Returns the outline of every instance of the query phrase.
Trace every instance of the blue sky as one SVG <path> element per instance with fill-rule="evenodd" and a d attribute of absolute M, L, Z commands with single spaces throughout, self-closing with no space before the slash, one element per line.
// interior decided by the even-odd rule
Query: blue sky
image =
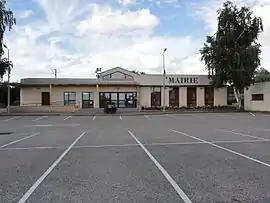
<path fill-rule="evenodd" d="M 161 73 L 161 53 L 165 47 L 168 49 L 166 57 L 167 72 L 172 73 L 198 74 L 205 73 L 204 65 L 200 60 L 199 50 L 204 43 L 206 35 L 212 34 L 216 28 L 216 10 L 221 7 L 223 1 L 218 0 L 117 0 L 8 0 L 7 7 L 14 11 L 18 23 L 11 32 L 7 32 L 4 41 L 9 46 L 11 59 L 14 64 L 12 75 L 12 81 L 27 77 L 52 77 L 51 68 L 57 68 L 59 77 L 94 77 L 95 68 L 100 67 L 104 70 L 117 66 L 132 70 L 137 70 L 149 73 Z M 265 53 L 269 53 L 270 26 L 269 19 L 270 0 L 235 0 L 238 5 L 251 5 L 256 15 L 260 15 L 263 19 L 265 30 L 259 41 L 263 44 L 262 65 L 269 70 L 270 60 Z"/>

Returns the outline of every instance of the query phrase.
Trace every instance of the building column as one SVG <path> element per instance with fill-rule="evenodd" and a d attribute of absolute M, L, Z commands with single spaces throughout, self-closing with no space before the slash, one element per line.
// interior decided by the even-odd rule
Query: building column
<path fill-rule="evenodd" d="M 169 87 L 165 87 L 165 107 L 168 107 L 169 105 Z M 163 97 L 164 99 L 163 90 L 163 86 L 161 89 L 161 107 L 163 107 Z"/>
<path fill-rule="evenodd" d="M 179 87 L 179 107 L 186 107 L 187 105 L 187 87 Z"/>
<path fill-rule="evenodd" d="M 76 92 L 76 106 L 77 104 L 79 108 L 82 108 L 82 92 Z"/>
<path fill-rule="evenodd" d="M 136 97 L 137 101 L 137 105 L 136 103 L 137 109 L 141 110 L 140 97 L 140 87 L 138 86 L 137 85 L 136 92 L 137 96 L 136 94 L 137 98 Z"/>
<path fill-rule="evenodd" d="M 204 92 L 205 94 L 204 87 L 197 87 L 196 90 L 197 104 L 195 105 L 200 106 L 205 106 L 205 98 L 204 100 L 205 96 Z"/>
<path fill-rule="evenodd" d="M 96 85 L 96 91 L 94 93 L 94 108 L 99 108 L 99 85 Z"/>

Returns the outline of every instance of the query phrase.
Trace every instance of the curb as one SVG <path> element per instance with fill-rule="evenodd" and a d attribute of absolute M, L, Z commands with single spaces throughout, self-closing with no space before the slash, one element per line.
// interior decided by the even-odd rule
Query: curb
<path fill-rule="evenodd" d="M 162 112 L 154 112 L 141 111 L 139 112 L 133 112 L 127 113 L 129 112 L 112 114 L 98 113 L 81 114 L 71 113 L 13 113 L 9 114 L 5 113 L 0 114 L 0 118 L 2 116 L 44 116 L 129 116 L 148 115 L 156 115 L 175 114 L 188 114 L 197 113 L 201 114 L 206 113 L 241 113 L 245 112 L 248 113 L 248 111 L 186 111 L 176 112 L 172 111 Z"/>

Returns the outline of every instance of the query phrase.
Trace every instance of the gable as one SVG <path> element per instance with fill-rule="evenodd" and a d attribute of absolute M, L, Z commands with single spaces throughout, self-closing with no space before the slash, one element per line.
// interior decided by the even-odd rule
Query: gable
<path fill-rule="evenodd" d="M 133 80 L 134 78 L 134 74 L 131 72 L 125 69 L 118 67 L 114 68 L 113 68 L 103 72 L 99 74 L 100 78 L 106 80 Z"/>
<path fill-rule="evenodd" d="M 102 79 L 109 80 L 133 80 L 133 76 L 119 71 L 118 71 L 105 75 L 101 76 Z"/>

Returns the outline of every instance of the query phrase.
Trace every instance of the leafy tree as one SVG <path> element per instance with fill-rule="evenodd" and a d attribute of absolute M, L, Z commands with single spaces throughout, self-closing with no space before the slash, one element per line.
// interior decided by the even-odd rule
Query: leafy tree
<path fill-rule="evenodd" d="M 13 25 L 16 24 L 16 20 L 14 16 L 12 11 L 6 8 L 6 0 L 0 0 L 0 79 L 2 79 L 3 75 L 12 67 L 12 63 L 5 58 L 1 58 L 4 53 L 3 42 L 4 34 L 7 28 L 9 31 L 11 30 Z"/>
<path fill-rule="evenodd" d="M 131 72 L 139 75 L 145 75 L 147 73 L 143 72 L 140 72 L 136 70 L 132 70 Z"/>
<path fill-rule="evenodd" d="M 256 72 L 255 77 L 255 82 L 263 82 L 270 81 L 270 72 L 267 70 L 263 68 L 259 68 Z"/>
<path fill-rule="evenodd" d="M 254 17 L 252 11 L 247 7 L 238 8 L 232 2 L 228 1 L 223 4 L 223 8 L 218 10 L 218 22 L 217 31 L 214 36 L 207 36 L 203 47 L 200 51 L 201 55 L 201 60 L 205 62 L 206 68 L 214 86 L 218 87 L 229 84 L 233 87 L 235 97 L 239 108 L 241 108 L 241 92 L 244 88 L 249 86 L 254 83 L 254 77 L 257 69 L 260 65 L 260 56 L 261 52 L 260 45 L 257 41 L 258 36 L 263 30 L 263 25 L 260 17 Z"/>
<path fill-rule="evenodd" d="M 9 60 L 7 58 L 3 58 L 2 60 L 1 58 L 0 65 L 0 79 L 2 79 L 4 74 L 9 70 L 10 70 L 11 67 L 13 67 L 13 65 L 11 61 L 7 61 Z"/>

